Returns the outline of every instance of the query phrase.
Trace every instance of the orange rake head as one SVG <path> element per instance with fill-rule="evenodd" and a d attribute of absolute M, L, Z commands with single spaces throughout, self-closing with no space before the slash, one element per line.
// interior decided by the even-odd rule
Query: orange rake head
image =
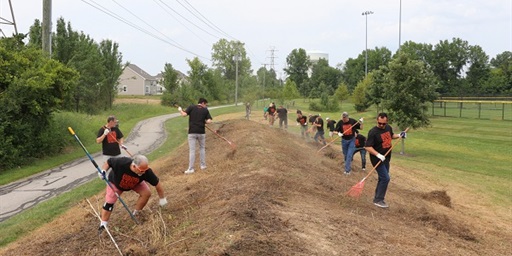
<path fill-rule="evenodd" d="M 353 186 L 352 185 L 351 189 L 345 194 L 352 197 L 358 198 L 361 196 L 364 186 L 365 179 L 362 180 Z"/>

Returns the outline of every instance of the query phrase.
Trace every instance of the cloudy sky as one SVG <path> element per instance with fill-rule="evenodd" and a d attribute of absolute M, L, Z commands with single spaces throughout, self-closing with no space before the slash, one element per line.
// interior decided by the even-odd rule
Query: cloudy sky
<path fill-rule="evenodd" d="M 441 1 L 421 0 L 318 0 L 312 1 L 296 0 L 87 0 L 53 0 L 52 19 L 54 32 L 56 20 L 61 17 L 70 22 L 73 29 L 89 35 L 98 42 L 104 39 L 110 39 L 118 43 L 123 54 L 123 60 L 137 65 L 153 76 L 162 71 L 165 63 L 171 63 L 174 68 L 186 73 L 189 69 L 186 59 L 197 57 L 204 63 L 211 67 L 211 47 L 221 38 L 244 42 L 254 70 L 273 62 L 278 75 L 284 75 L 282 71 L 286 64 L 286 57 L 293 49 L 302 48 L 308 51 L 316 51 L 328 53 L 330 66 L 335 66 L 357 56 L 364 51 L 367 37 L 368 48 L 385 47 L 395 52 L 399 45 L 399 34 L 403 43 L 407 41 L 435 44 L 442 40 L 450 40 L 455 37 L 468 41 L 470 45 L 480 45 L 490 58 L 505 51 L 512 51 L 512 0 L 445 0 Z M 36 18 L 42 20 L 42 0 L 11 0 L 18 32 L 26 34 Z M 0 0 L 0 17 L 12 21 L 8 1 Z M 12 26 L 0 24 L 0 28 L 7 35 L 12 34 Z M 366 16 L 362 15 L 366 10 L 374 13 Z"/>

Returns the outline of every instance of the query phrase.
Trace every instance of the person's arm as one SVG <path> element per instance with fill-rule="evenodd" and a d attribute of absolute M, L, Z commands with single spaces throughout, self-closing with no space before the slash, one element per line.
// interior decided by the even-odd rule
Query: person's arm
<path fill-rule="evenodd" d="M 100 136 L 96 138 L 96 142 L 99 144 L 103 142 L 102 141 L 106 138 L 107 135 L 108 137 L 109 129 L 105 127 L 102 128 L 104 129 L 102 134 Z"/>
<path fill-rule="evenodd" d="M 155 187 L 159 197 L 161 199 L 165 198 L 165 195 L 163 187 L 160 181 L 159 181 L 157 185 Z"/>

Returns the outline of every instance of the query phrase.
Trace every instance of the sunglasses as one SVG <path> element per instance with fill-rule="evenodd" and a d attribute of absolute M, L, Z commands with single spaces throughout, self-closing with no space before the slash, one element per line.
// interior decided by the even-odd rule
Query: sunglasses
<path fill-rule="evenodd" d="M 378 122 L 379 127 L 380 126 L 383 126 L 387 124 L 388 123 L 384 123 Z"/>

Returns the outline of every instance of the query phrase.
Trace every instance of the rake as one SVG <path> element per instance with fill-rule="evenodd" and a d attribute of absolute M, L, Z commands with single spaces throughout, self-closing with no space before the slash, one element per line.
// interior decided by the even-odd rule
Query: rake
<path fill-rule="evenodd" d="M 383 161 L 379 161 L 368 173 L 362 180 L 353 186 L 352 185 L 351 189 L 345 194 L 352 197 L 359 198 L 362 193 L 364 187 L 365 181 L 382 162 Z M 396 142 L 392 144 L 391 148 L 386 152 L 384 156 L 386 156 L 390 153 L 393 148 L 402 138 L 400 138 L 402 137 L 398 138 Z M 409 128 L 408 128 L 404 131 L 407 132 Z"/>
<path fill-rule="evenodd" d="M 205 125 L 205 127 L 220 138 L 227 142 L 231 147 L 234 150 L 236 150 L 236 145 L 232 142 L 228 140 L 224 137 L 217 133 L 219 132 L 212 130 L 209 126 Z"/>
<path fill-rule="evenodd" d="M 338 139 L 339 138 L 334 138 L 334 139 L 329 142 L 329 143 L 325 145 L 317 151 L 317 153 L 321 151 L 322 150 L 327 147 Z M 352 129 L 353 127 L 359 123 L 359 121 L 357 121 L 357 122 L 352 125 L 352 126 L 347 129 L 343 131 L 342 135 L 347 132 L 347 131 Z M 341 137 L 342 136 L 338 137 L 341 138 Z"/>

